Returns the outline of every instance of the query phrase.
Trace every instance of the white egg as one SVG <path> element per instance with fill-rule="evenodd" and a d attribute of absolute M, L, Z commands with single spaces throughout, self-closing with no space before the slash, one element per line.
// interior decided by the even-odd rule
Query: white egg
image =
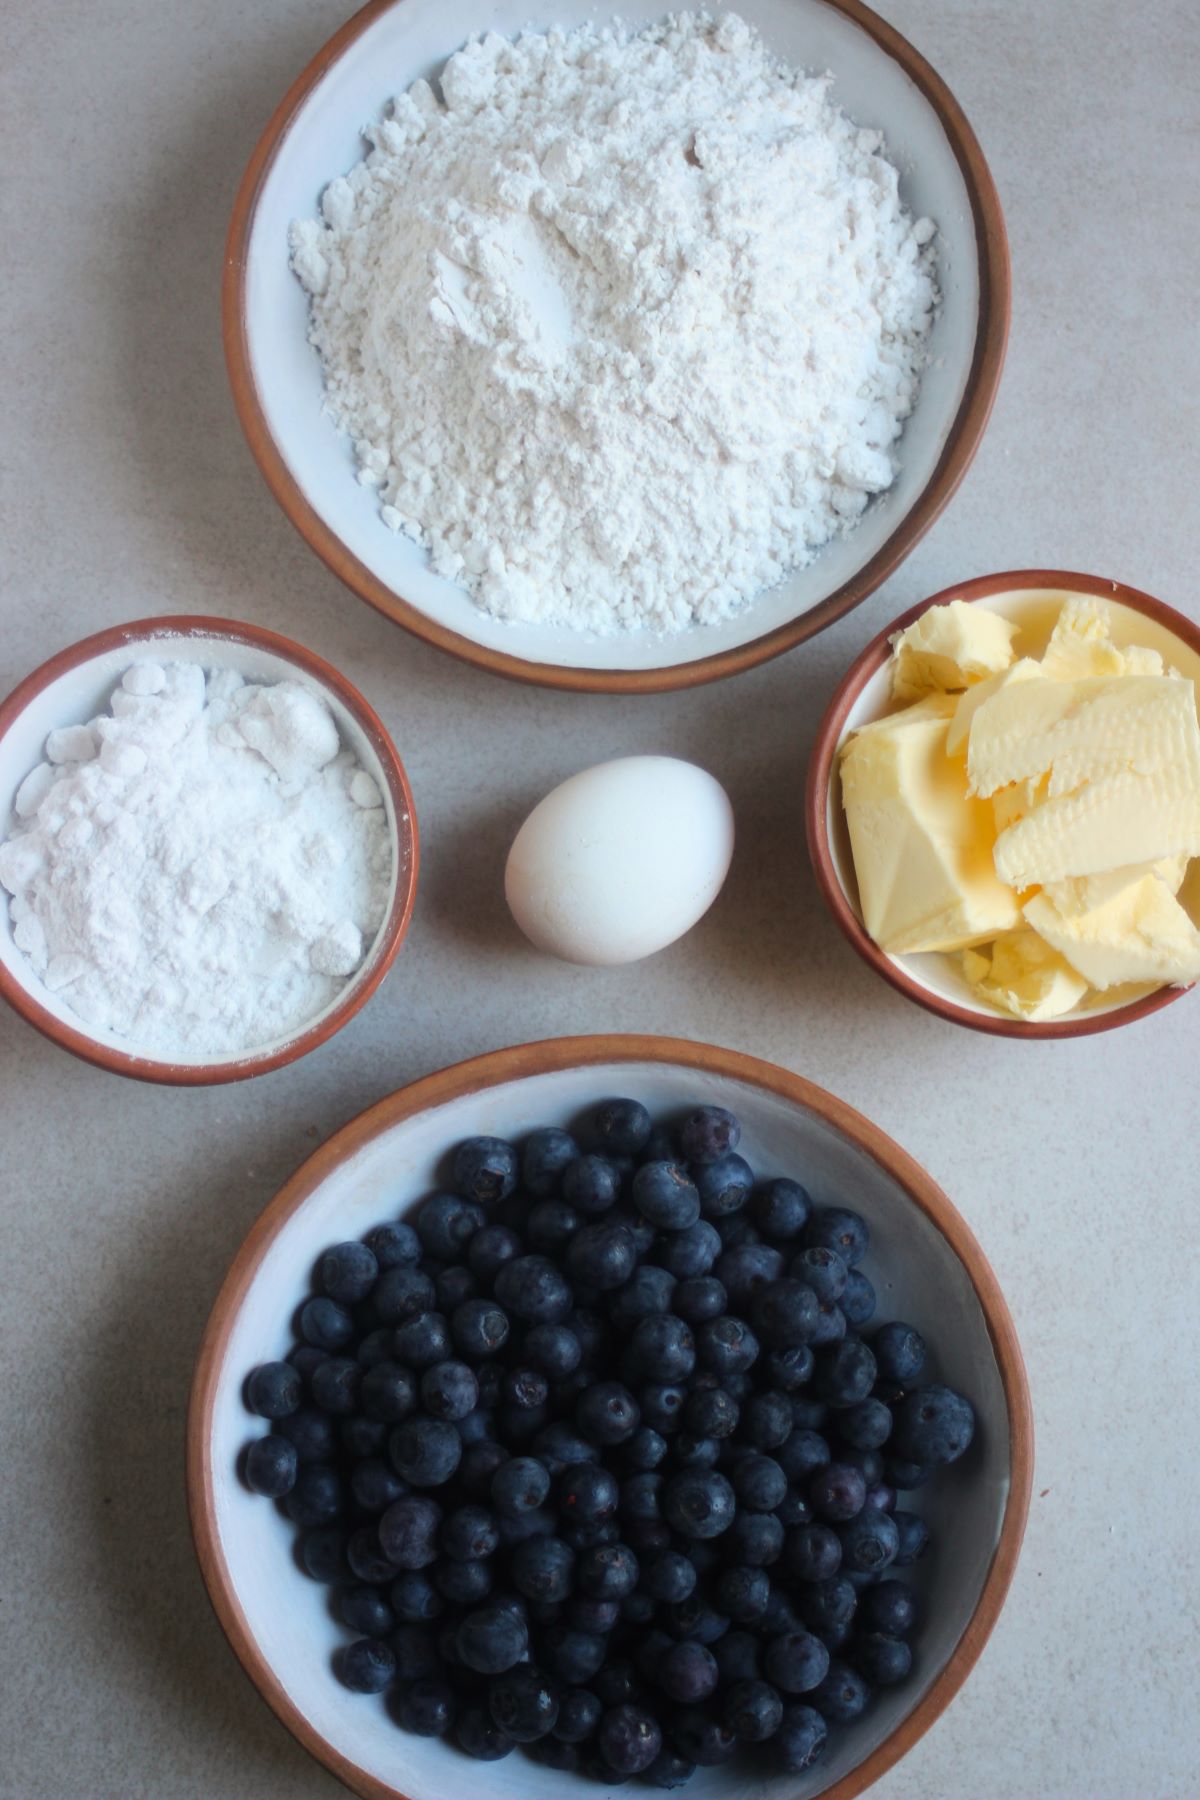
<path fill-rule="evenodd" d="M 658 951 L 688 931 L 712 905 L 726 878 L 734 845 L 733 813 L 726 792 L 710 774 L 690 763 L 664 756 L 633 756 L 596 765 L 562 782 L 533 809 L 514 839 L 506 869 L 506 898 L 518 926 L 538 948 L 571 962 L 598 965 L 626 964 Z"/>

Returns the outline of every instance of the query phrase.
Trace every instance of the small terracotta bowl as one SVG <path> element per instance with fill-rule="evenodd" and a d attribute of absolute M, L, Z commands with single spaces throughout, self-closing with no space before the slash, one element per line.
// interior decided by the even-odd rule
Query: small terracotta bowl
<path fill-rule="evenodd" d="M 7 896 L 0 893 L 0 993 L 18 1013 L 62 1048 L 107 1070 L 142 1080 L 172 1085 L 206 1085 L 244 1079 L 282 1067 L 318 1047 L 346 1024 L 378 988 L 396 955 L 412 914 L 418 865 L 417 824 L 405 770 L 383 724 L 358 690 L 322 658 L 287 638 L 249 624 L 188 615 L 146 619 L 111 628 L 63 650 L 27 677 L 0 705 L 0 838 L 12 827 L 11 803 L 21 781 L 43 758 L 46 736 L 55 727 L 86 721 L 104 709 L 123 672 L 137 659 L 190 660 L 270 682 L 299 679 L 319 692 L 333 714 L 342 738 L 383 792 L 393 849 L 391 893 L 382 923 L 361 967 L 329 1007 L 289 1038 L 249 1048 L 235 1057 L 208 1057 L 169 1062 L 131 1050 L 128 1039 L 89 1027 L 43 984 L 14 943 Z"/>
<path fill-rule="evenodd" d="M 474 1132 L 519 1138 L 541 1123 L 570 1125 L 603 1097 L 628 1093 L 668 1118 L 702 1101 L 730 1106 L 743 1122 L 742 1147 L 758 1171 L 798 1174 L 819 1203 L 849 1200 L 869 1221 L 873 1245 L 865 1267 L 879 1282 L 879 1321 L 900 1316 L 929 1331 L 931 1376 L 961 1385 L 976 1405 L 980 1429 L 966 1457 L 912 1501 L 930 1522 L 935 1547 L 912 1572 L 927 1604 L 913 1679 L 878 1696 L 859 1724 L 838 1736 L 811 1775 L 766 1778 L 743 1761 L 699 1771 L 687 1790 L 705 1800 L 850 1800 L 893 1766 L 936 1720 L 972 1670 L 997 1619 L 1012 1577 L 1026 1523 L 1033 1459 L 1033 1429 L 1026 1376 L 1011 1317 L 991 1269 L 965 1221 L 924 1170 L 868 1120 L 816 1086 L 775 1065 L 708 1045 L 656 1037 L 594 1036 L 530 1044 L 461 1063 L 391 1095 L 342 1129 L 301 1167 L 263 1213 L 239 1252 L 216 1301 L 199 1353 L 189 1409 L 187 1485 L 193 1537 L 211 1600 L 233 1648 L 258 1690 L 305 1748 L 365 1800 L 451 1800 L 465 1793 L 516 1800 L 583 1799 L 604 1789 L 515 1755 L 493 1764 L 472 1763 L 451 1745 L 401 1732 L 384 1699 L 349 1695 L 331 1673 L 331 1656 L 347 1635 L 331 1618 L 329 1592 L 296 1572 L 292 1529 L 275 1506 L 249 1493 L 237 1476 L 240 1451 L 264 1426 L 243 1407 L 243 1379 L 254 1365 L 287 1353 L 291 1319 L 320 1251 L 402 1213 L 435 1186 L 447 1148 Z"/>
<path fill-rule="evenodd" d="M 1015 646 L 1017 656 L 1042 654 L 1063 601 L 1071 595 L 1093 595 L 1109 603 L 1114 641 L 1158 649 L 1166 662 L 1200 685 L 1200 625 L 1140 591 L 1109 580 L 1063 570 L 1026 570 L 996 573 L 950 587 L 915 606 L 887 626 L 856 659 L 841 682 L 819 727 L 807 775 L 805 810 L 809 852 L 819 886 L 840 929 L 863 959 L 899 992 L 946 1020 L 994 1035 L 1031 1039 L 1080 1037 L 1131 1023 L 1177 1000 L 1189 988 L 1130 986 L 1092 997 L 1055 1021 L 1035 1022 L 1008 1017 L 980 1002 L 961 972 L 960 956 L 950 953 L 892 956 L 881 950 L 869 936 L 862 921 L 850 843 L 842 804 L 838 752 L 852 730 L 897 709 L 889 691 L 890 639 L 933 606 L 957 599 L 984 605 L 1021 625 Z M 1200 859 L 1193 861 L 1179 899 L 1200 924 Z"/>

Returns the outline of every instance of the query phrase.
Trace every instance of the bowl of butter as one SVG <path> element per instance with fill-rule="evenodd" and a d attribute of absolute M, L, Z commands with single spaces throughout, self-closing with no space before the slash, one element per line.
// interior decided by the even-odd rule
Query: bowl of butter
<path fill-rule="evenodd" d="M 1200 977 L 1200 626 L 1148 595 L 1114 582 L 1060 570 L 997 573 L 946 590 L 895 621 L 850 667 L 821 725 L 809 770 L 805 819 L 814 871 L 834 917 L 859 954 L 901 992 L 947 1020 L 1003 1036 L 1074 1036 L 1113 1028 L 1167 1005 Z"/>

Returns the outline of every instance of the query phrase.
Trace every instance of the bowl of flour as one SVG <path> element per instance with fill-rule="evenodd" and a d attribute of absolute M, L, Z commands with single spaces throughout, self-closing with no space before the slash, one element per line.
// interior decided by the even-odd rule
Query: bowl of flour
<path fill-rule="evenodd" d="M 316 1048 L 348 1022 L 378 988 L 398 951 L 412 912 L 418 861 L 417 827 L 405 770 L 379 718 L 345 677 L 299 644 L 254 626 L 224 620 L 166 617 L 119 626 L 74 645 L 35 671 L 0 706 L 0 996 L 58 1045 L 109 1070 L 146 1080 L 187 1086 L 237 1080 L 277 1068 Z"/>
<path fill-rule="evenodd" d="M 570 0 L 534 20 L 512 0 L 469 0 L 450 15 L 430 0 L 368 6 L 319 55 L 286 97 L 255 152 L 236 201 L 225 268 L 225 335 L 235 399 L 252 448 L 275 494 L 313 548 L 355 592 L 431 642 L 498 672 L 561 687 L 634 691 L 681 687 L 735 672 L 801 642 L 858 603 L 895 568 L 949 500 L 981 437 L 1000 376 L 1010 306 L 1007 249 L 999 203 L 980 149 L 951 94 L 918 52 L 855 0 L 751 0 L 736 13 L 622 14 Z"/>

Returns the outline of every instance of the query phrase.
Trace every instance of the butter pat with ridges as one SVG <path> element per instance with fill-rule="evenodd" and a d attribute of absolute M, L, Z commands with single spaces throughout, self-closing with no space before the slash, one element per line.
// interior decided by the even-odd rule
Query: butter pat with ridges
<path fill-rule="evenodd" d="M 1115 897 L 1083 914 L 1065 915 L 1045 892 L 1034 897 L 1023 910 L 1028 924 L 1092 987 L 1100 991 L 1126 984 L 1185 984 L 1200 979 L 1200 934 L 1165 882 L 1151 873 L 1122 890 Z"/>
<path fill-rule="evenodd" d="M 948 604 L 932 607 L 908 628 L 893 638 L 892 691 L 896 699 L 914 699 L 930 692 L 962 690 L 977 681 L 1006 670 L 1013 661 L 1012 641 L 1019 628 L 998 614 L 957 599 Z"/>
<path fill-rule="evenodd" d="M 992 860 L 994 821 L 990 804 L 967 795 L 964 764 L 946 755 L 947 718 L 930 706 L 913 708 L 874 723 L 855 735 L 844 750 L 841 768 L 843 795 L 865 926 L 873 940 L 889 954 L 948 949 L 985 941 L 1021 922 L 1015 896 L 997 879 Z"/>

